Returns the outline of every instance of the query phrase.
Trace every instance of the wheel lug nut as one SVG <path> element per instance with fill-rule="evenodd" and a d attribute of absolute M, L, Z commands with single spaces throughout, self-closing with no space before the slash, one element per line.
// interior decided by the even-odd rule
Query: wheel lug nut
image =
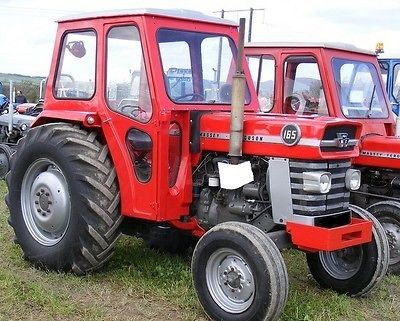
<path fill-rule="evenodd" d="M 233 289 L 231 289 L 231 292 L 235 292 L 235 290 Z"/>
<path fill-rule="evenodd" d="M 232 266 L 230 270 L 233 272 L 234 270 L 234 268 Z"/>
<path fill-rule="evenodd" d="M 39 204 L 39 201 L 35 201 L 35 204 Z"/>
<path fill-rule="evenodd" d="M 224 285 L 228 285 L 228 283 L 226 282 L 224 282 Z"/>
<path fill-rule="evenodd" d="M 37 208 L 37 212 L 39 212 L 40 214 L 41 210 L 40 207 L 38 210 Z"/>
<path fill-rule="evenodd" d="M 40 193 L 44 193 L 44 189 L 39 190 L 42 192 Z"/>
<path fill-rule="evenodd" d="M 226 275 L 227 275 L 227 271 L 224 271 L 223 274 Z"/>
<path fill-rule="evenodd" d="M 37 191 L 36 196 L 40 196 L 40 192 L 38 192 Z"/>
<path fill-rule="evenodd" d="M 242 289 L 244 287 L 241 285 L 239 285 L 239 289 Z"/>
<path fill-rule="evenodd" d="M 51 195 L 47 192 L 44 194 L 47 196 Z"/>
<path fill-rule="evenodd" d="M 49 200 L 48 203 L 50 206 L 52 203 L 52 201 Z"/>
<path fill-rule="evenodd" d="M 238 278 L 242 278 L 242 275 L 240 274 L 238 274 Z"/>
<path fill-rule="evenodd" d="M 50 209 L 47 209 L 46 212 L 49 213 L 50 213 Z"/>

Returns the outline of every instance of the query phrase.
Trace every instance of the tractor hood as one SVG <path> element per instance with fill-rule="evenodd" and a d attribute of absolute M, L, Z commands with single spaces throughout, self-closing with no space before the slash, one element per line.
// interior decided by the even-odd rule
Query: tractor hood
<path fill-rule="evenodd" d="M 327 117 L 320 117 L 312 119 L 309 117 L 301 118 L 293 116 L 245 113 L 244 120 L 243 155 L 254 155 L 298 159 L 308 159 L 313 160 L 353 158 L 359 156 L 358 141 L 361 131 L 361 123 Z M 202 115 L 200 123 L 200 141 L 202 150 L 229 152 L 230 114 L 225 112 Z"/>
<path fill-rule="evenodd" d="M 400 138 L 392 136 L 384 136 L 372 134 L 372 135 L 365 136 L 361 139 L 360 144 L 360 156 L 354 160 L 354 163 L 361 166 L 368 166 L 372 167 L 394 169 L 398 170 L 400 167 Z"/>

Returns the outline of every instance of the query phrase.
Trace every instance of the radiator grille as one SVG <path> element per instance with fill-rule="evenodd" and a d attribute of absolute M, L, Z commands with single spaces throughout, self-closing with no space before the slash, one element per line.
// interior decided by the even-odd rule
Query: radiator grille
<path fill-rule="evenodd" d="M 344 212 L 348 210 L 350 193 L 345 186 L 345 175 L 348 168 L 350 168 L 351 164 L 348 160 L 344 161 L 314 162 L 296 160 L 289 163 L 290 169 L 290 175 L 293 209 L 293 213 L 298 215 L 315 216 Z M 314 172 L 330 172 L 332 176 L 332 187 L 328 194 L 316 194 L 309 192 L 303 191 L 303 172 Z"/>

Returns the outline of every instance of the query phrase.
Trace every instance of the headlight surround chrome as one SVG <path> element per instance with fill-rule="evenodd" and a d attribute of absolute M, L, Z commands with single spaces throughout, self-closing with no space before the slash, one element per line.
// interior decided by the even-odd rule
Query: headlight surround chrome
<path fill-rule="evenodd" d="M 349 169 L 346 171 L 345 182 L 346 188 L 351 191 L 357 190 L 360 188 L 361 184 L 361 171 L 359 170 L 353 169 Z"/>
<path fill-rule="evenodd" d="M 303 190 L 308 192 L 325 194 L 329 192 L 331 188 L 331 173 L 327 172 L 303 172 Z"/>

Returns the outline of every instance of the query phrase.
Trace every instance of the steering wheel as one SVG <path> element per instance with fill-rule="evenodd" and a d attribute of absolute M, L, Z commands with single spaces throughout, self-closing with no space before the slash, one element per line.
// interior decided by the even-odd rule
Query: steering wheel
<path fill-rule="evenodd" d="M 145 112 L 143 109 L 136 105 L 133 105 L 127 104 L 119 107 L 119 108 L 121 112 L 122 113 L 126 115 L 130 115 L 135 118 L 137 118 L 140 114 Z"/>
<path fill-rule="evenodd" d="M 293 94 L 293 95 L 287 97 L 287 100 L 288 104 L 292 110 L 296 113 L 300 110 L 303 110 L 306 104 L 306 102 L 304 98 L 297 94 Z"/>
<path fill-rule="evenodd" d="M 193 99 L 194 98 L 196 97 L 201 99 L 198 100 L 204 100 L 204 96 L 200 94 L 196 93 L 190 93 L 177 97 L 174 98 L 175 101 L 178 101 L 187 97 L 192 97 L 192 101 Z"/>

